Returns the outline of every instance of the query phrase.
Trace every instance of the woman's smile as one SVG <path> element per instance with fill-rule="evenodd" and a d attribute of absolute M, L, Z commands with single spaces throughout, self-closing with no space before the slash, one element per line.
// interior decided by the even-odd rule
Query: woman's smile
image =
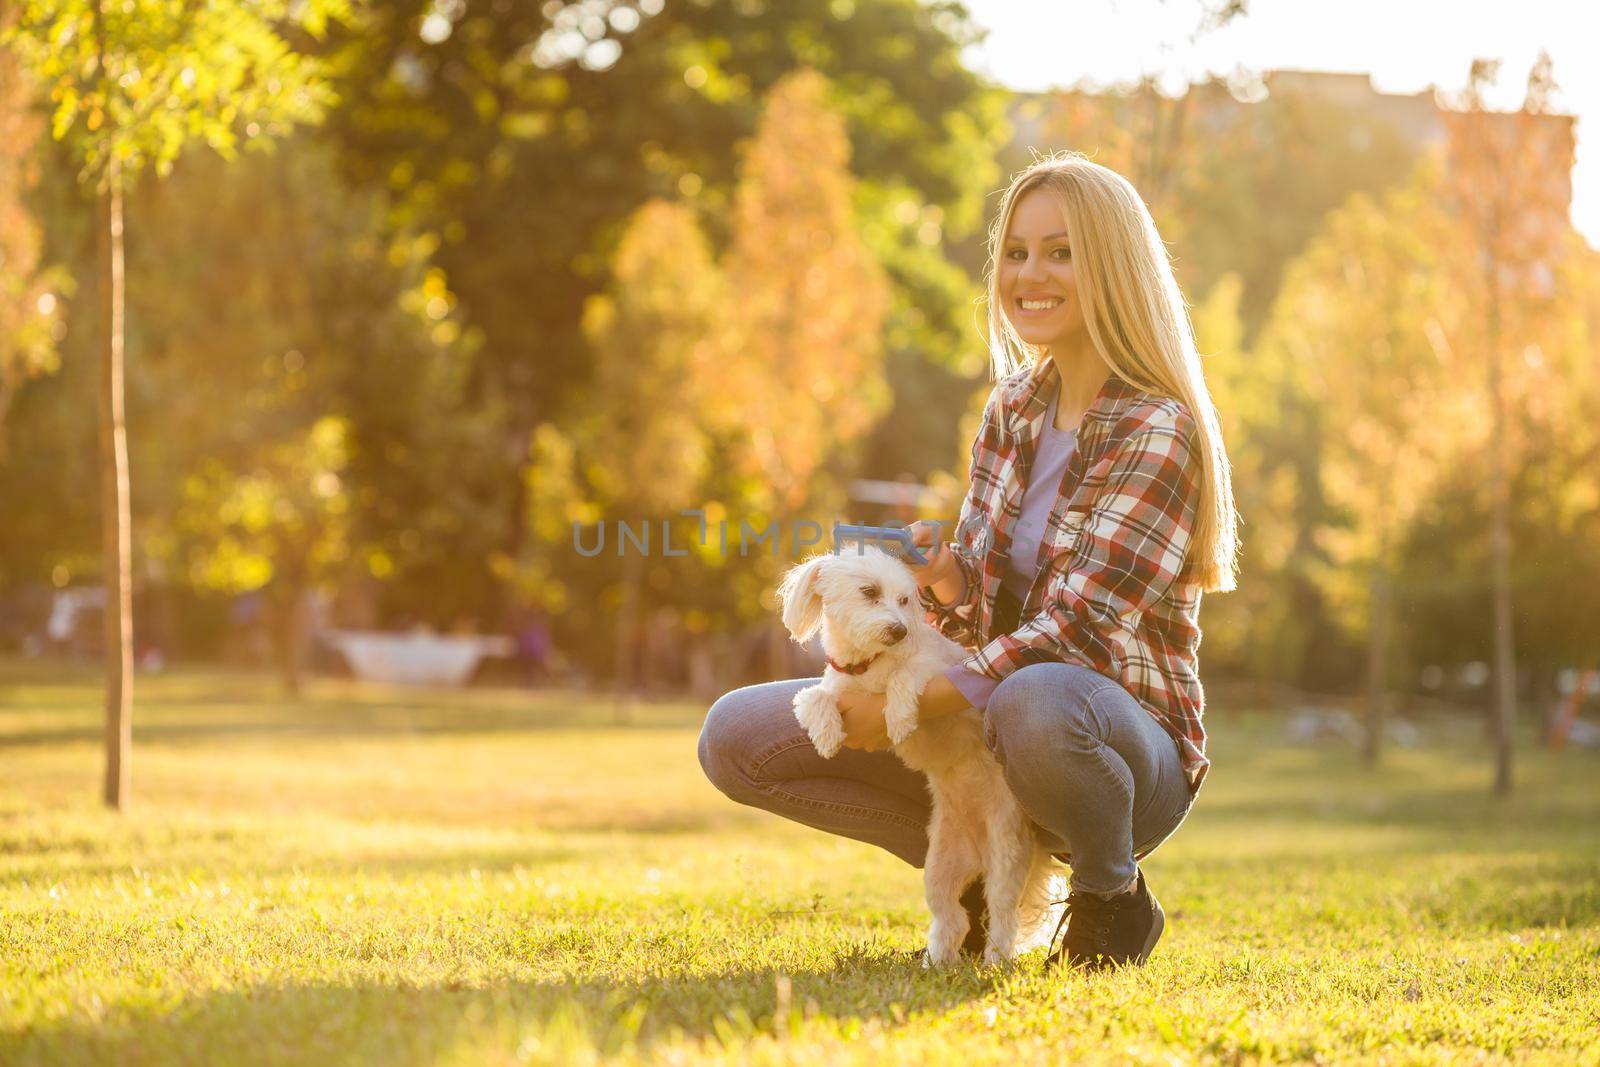
<path fill-rule="evenodd" d="M 1024 316 L 1039 317 L 1057 309 L 1064 303 L 1063 298 L 1056 296 L 1019 296 L 1016 301 L 1017 310 Z"/>

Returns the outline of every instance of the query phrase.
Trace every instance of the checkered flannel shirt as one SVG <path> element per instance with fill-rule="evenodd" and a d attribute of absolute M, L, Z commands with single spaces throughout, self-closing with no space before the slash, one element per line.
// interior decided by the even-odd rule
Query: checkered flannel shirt
<path fill-rule="evenodd" d="M 1198 675 L 1200 584 L 1185 559 L 1197 511 L 1202 470 L 1197 423 L 1180 401 L 1144 391 L 1112 375 L 1108 377 L 1080 423 L 1077 444 L 1039 546 L 1039 570 L 1020 612 L 1021 625 L 1012 633 L 992 633 L 993 614 L 1029 469 L 1050 400 L 1060 382 L 1052 360 L 1044 359 L 1001 380 L 989 398 L 972 452 L 971 479 L 951 548 L 966 585 L 963 601 L 942 605 L 925 586 L 920 593 L 928 622 L 975 652 L 962 665 L 998 680 L 1028 663 L 1076 662 L 1120 683 L 1174 738 L 1193 793 L 1209 768 L 1202 717 L 1205 696 Z"/>

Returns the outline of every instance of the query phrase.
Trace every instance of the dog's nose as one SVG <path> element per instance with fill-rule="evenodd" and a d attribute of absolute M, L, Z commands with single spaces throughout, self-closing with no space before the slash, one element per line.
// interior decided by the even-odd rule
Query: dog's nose
<path fill-rule="evenodd" d="M 897 622 L 890 625 L 887 629 L 887 635 L 892 642 L 899 642 L 907 635 L 907 628 L 902 624 Z"/>

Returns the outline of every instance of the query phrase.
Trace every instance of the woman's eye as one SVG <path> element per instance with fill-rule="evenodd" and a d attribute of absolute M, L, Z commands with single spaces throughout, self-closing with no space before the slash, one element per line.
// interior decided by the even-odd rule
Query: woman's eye
<path fill-rule="evenodd" d="M 1052 251 L 1054 256 L 1057 252 L 1059 254 L 1058 258 L 1063 261 L 1071 259 L 1070 249 L 1064 248 L 1059 248 Z"/>

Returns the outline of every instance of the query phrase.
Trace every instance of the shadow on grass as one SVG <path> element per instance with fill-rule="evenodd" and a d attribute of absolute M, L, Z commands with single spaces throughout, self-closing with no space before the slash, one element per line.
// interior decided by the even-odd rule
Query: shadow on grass
<path fill-rule="evenodd" d="M 660 731 L 699 727 L 708 707 L 688 699 L 626 698 L 620 707 L 610 694 L 561 689 L 468 688 L 462 689 L 415 688 L 317 679 L 303 698 L 288 698 L 274 683 L 254 674 L 211 674 L 140 680 L 140 711 L 134 724 L 135 742 L 200 740 L 233 736 L 318 736 L 491 734 L 561 730 Z M 6 726 L 5 711 L 20 711 L 27 717 L 13 730 L 0 730 L 0 748 L 99 742 L 104 737 L 97 678 L 52 674 L 49 668 L 17 664 L 0 657 L 0 727 Z"/>
<path fill-rule="evenodd" d="M 209 877 L 236 874 L 252 878 L 294 875 L 333 879 L 409 879 L 452 875 L 469 876 L 474 870 L 484 877 L 509 874 L 518 870 L 537 871 L 592 857 L 593 852 L 567 847 L 514 846 L 439 850 L 419 854 L 416 849 L 371 850 L 349 857 L 291 851 L 263 859 L 259 853 L 242 849 L 235 856 L 201 847 L 177 853 L 168 852 L 158 860 L 138 859 L 111 864 L 89 858 L 80 865 L 69 858 L 54 857 L 47 872 L 50 879 L 94 879 L 137 876 L 135 872 L 156 877 L 200 874 Z M 21 868 L 0 871 L 0 887 L 39 880 L 41 873 Z M 8 848 L 6 852 L 20 856 L 49 853 L 47 849 Z"/>
<path fill-rule="evenodd" d="M 213 719 L 208 721 L 135 723 L 134 742 L 202 742 L 224 738 L 313 737 L 457 736 L 537 733 L 580 729 L 585 731 L 676 732 L 699 727 L 701 720 L 684 717 L 675 720 L 619 723 L 591 717 L 516 717 L 502 713 L 481 716 L 461 715 L 446 721 L 410 720 L 396 714 L 397 709 L 388 709 L 382 714 L 358 720 L 342 708 L 337 719 L 319 720 L 312 718 Z M 12 732 L 0 736 L 0 748 L 29 748 L 104 742 L 104 726 L 88 726 Z"/>
<path fill-rule="evenodd" d="M 1460 848 L 1462 836 L 1475 839 L 1488 835 L 1566 837 L 1575 846 L 1586 840 L 1593 846 L 1600 845 L 1600 826 L 1592 822 L 1595 806 L 1589 796 L 1542 793 L 1499 801 L 1476 787 L 1413 788 L 1390 779 L 1362 792 L 1341 784 L 1319 796 L 1293 795 L 1273 796 L 1201 797 L 1190 818 L 1211 824 L 1263 828 L 1275 825 L 1359 828 L 1390 827 L 1440 835 L 1436 844 L 1443 849 Z"/>
<path fill-rule="evenodd" d="M 809 1016 L 895 1028 L 912 1013 L 943 1011 L 981 996 L 998 977 L 967 965 L 941 973 L 923 971 L 910 959 L 859 950 L 826 966 L 785 971 L 771 967 L 707 974 L 668 974 L 618 982 L 588 979 L 493 983 L 265 985 L 195 996 L 172 1010 L 115 1011 L 101 1021 L 71 1018 L 0 1039 L 0 1059 L 9 1064 L 192 1063 L 222 1062 L 263 1067 L 307 1063 L 369 1064 L 396 1067 L 433 1063 L 464 1045 L 514 1052 L 520 1044 L 537 1050 L 540 1062 L 557 1062 L 591 1048 L 607 1056 L 631 1048 L 644 1053 L 661 1041 L 679 1037 L 736 1040 L 787 1029 L 793 1019 Z"/>
<path fill-rule="evenodd" d="M 563 731 L 649 733 L 699 729 L 706 710 L 689 704 L 644 705 L 618 715 L 609 704 L 588 700 L 554 701 L 547 695 L 530 694 L 526 706 L 449 704 L 447 698 L 383 701 L 364 696 L 360 701 L 313 700 L 297 703 L 214 693 L 177 699 L 161 698 L 142 711 L 133 726 L 135 742 L 198 742 L 224 738 L 285 737 L 358 737 L 498 735 Z M 102 742 L 105 731 L 97 709 L 77 708 L 74 714 L 0 733 L 0 748 L 31 748 Z"/>

